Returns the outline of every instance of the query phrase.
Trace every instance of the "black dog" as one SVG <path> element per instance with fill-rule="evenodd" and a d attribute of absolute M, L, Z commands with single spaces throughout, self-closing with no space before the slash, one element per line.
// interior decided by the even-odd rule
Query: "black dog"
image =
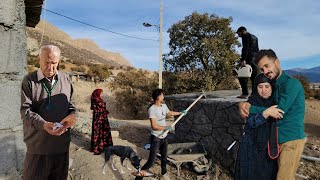
<path fill-rule="evenodd" d="M 105 174 L 105 170 L 107 163 L 112 155 L 117 155 L 118 156 L 120 157 L 121 169 L 120 173 L 124 173 L 122 168 L 125 160 L 126 158 L 129 159 L 134 168 L 136 168 L 138 171 L 140 168 L 140 163 L 141 159 L 135 152 L 131 147 L 127 146 L 109 146 L 105 147 L 105 164 L 103 170 L 103 174 Z M 112 166 L 113 170 L 117 170 L 114 166 L 114 156 L 113 157 Z M 132 169 L 128 168 L 128 164 L 126 162 L 127 169 L 130 170 Z"/>

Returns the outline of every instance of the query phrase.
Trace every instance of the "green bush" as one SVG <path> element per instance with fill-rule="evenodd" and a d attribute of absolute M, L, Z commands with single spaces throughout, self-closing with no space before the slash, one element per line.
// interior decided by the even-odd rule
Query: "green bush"
<path fill-rule="evenodd" d="M 85 73 L 86 71 L 85 67 L 81 66 L 76 66 L 78 67 L 72 67 L 70 68 L 72 71 L 83 72 Z"/>
<path fill-rule="evenodd" d="M 313 97 L 313 93 L 312 90 L 311 90 L 309 85 L 310 83 L 307 77 L 302 75 L 294 75 L 293 77 L 299 80 L 302 85 L 304 89 L 305 94 L 305 98 L 307 99 L 311 97 Z"/>
<path fill-rule="evenodd" d="M 214 90 L 220 90 L 235 89 L 237 88 L 237 84 L 233 81 L 236 79 L 232 76 L 227 76 L 227 78 L 223 81 L 218 83 L 218 78 L 213 78 L 217 75 L 212 75 L 208 76 L 203 73 L 202 71 L 198 70 L 193 70 L 195 71 L 173 72 L 169 72 L 167 71 L 162 73 L 163 79 L 163 83 L 164 91 L 168 94 L 177 94 L 184 93 L 197 92 L 212 90 L 214 89 L 209 89 L 207 88 L 214 85 L 212 84 L 216 84 Z"/>
<path fill-rule="evenodd" d="M 74 64 L 78 66 L 86 65 L 86 62 L 80 61 L 74 61 Z"/>
<path fill-rule="evenodd" d="M 117 106 L 120 110 L 125 111 L 131 114 L 134 118 L 138 119 L 142 119 L 147 118 L 147 107 L 150 102 L 151 98 L 151 94 L 153 90 L 157 88 L 157 80 L 158 76 L 155 74 L 150 76 L 150 74 L 143 71 L 131 70 L 132 71 L 121 72 L 115 77 L 114 81 L 111 82 L 111 86 L 115 91 Z"/>
<path fill-rule="evenodd" d="M 107 69 L 109 69 L 107 65 L 90 64 L 89 67 L 89 69 L 88 73 L 87 73 L 89 77 L 94 77 L 100 79 L 107 79 L 110 75 L 110 71 Z"/>
<path fill-rule="evenodd" d="M 60 65 L 59 66 L 60 69 L 65 69 L 67 67 L 63 64 L 62 64 Z"/>
<path fill-rule="evenodd" d="M 127 65 L 126 70 L 129 71 L 135 70 L 135 68 L 130 66 L 128 66 Z"/>
<path fill-rule="evenodd" d="M 314 96 L 314 98 L 320 100 L 320 90 L 317 90 Z"/>

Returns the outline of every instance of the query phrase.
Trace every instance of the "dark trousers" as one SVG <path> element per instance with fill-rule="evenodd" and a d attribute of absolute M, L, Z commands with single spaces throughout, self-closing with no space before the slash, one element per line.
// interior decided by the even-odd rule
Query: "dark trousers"
<path fill-rule="evenodd" d="M 148 160 L 145 165 L 140 169 L 143 170 L 147 170 L 152 167 L 155 161 L 157 154 L 158 150 L 160 150 L 161 158 L 161 174 L 163 175 L 167 172 L 166 168 L 167 160 L 167 147 L 168 145 L 167 138 L 161 139 L 153 135 L 151 135 L 151 143 L 150 152 Z M 144 179 L 143 178 L 143 177 L 136 177 L 136 180 Z"/>
<path fill-rule="evenodd" d="M 249 63 L 249 64 L 252 68 L 252 73 L 250 79 L 251 81 L 252 93 L 255 91 L 257 90 L 254 88 L 254 82 L 255 78 L 258 74 L 258 69 L 256 65 L 252 63 Z"/>
<path fill-rule="evenodd" d="M 36 154 L 32 154 L 26 153 L 26 155 L 24 163 L 23 176 L 23 180 L 67 180 L 68 175 L 69 157 L 69 152 L 65 152 L 67 153 L 59 154 L 42 155 Z"/>
<path fill-rule="evenodd" d="M 238 79 L 242 90 L 242 94 L 245 95 L 249 95 L 248 86 L 248 79 L 250 78 L 247 78 L 239 77 Z M 257 75 L 258 71 L 257 67 L 253 64 L 251 63 L 247 63 L 252 67 L 252 71 L 251 78 L 250 76 L 251 83 L 252 93 L 257 90 L 254 87 L 254 82 L 255 78 Z"/>
<path fill-rule="evenodd" d="M 242 95 L 249 95 L 248 88 L 248 78 L 243 77 L 239 77 L 238 79 L 242 90 Z"/>

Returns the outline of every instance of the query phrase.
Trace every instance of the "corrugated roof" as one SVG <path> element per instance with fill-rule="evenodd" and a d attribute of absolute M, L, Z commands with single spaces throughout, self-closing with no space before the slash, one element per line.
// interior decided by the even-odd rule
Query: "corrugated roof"
<path fill-rule="evenodd" d="M 40 19 L 41 13 L 43 2 L 43 0 L 25 0 L 25 6 L 26 22 L 26 26 L 30 27 L 34 27 L 39 23 Z"/>

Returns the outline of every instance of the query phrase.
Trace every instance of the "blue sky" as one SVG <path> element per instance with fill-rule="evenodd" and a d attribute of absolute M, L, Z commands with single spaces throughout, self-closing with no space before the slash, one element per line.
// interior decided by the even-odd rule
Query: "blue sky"
<path fill-rule="evenodd" d="M 320 1 L 316 0 L 270 0 L 266 1 L 248 0 L 168 0 L 163 0 L 163 53 L 169 52 L 168 42 L 169 38 L 167 31 L 172 24 L 176 23 L 193 12 L 214 14 L 224 17 L 232 17 L 234 21 L 230 24 L 234 31 L 240 26 L 246 26 L 249 32 L 258 36 L 260 49 L 271 48 L 275 50 L 281 62 L 283 69 L 298 68 L 308 68 L 320 66 L 320 48 L 319 44 L 320 40 Z M 147 28 L 142 25 L 143 21 L 152 24 L 159 24 L 159 14 L 160 0 L 92 0 L 88 1 L 70 0 L 47 0 L 45 8 L 90 24 L 120 33 L 141 38 L 158 40 L 158 30 L 154 27 Z M 42 11 L 42 18 L 51 23 L 68 34 L 74 39 L 81 38 L 86 38 L 94 40 L 101 48 L 109 51 L 121 53 L 133 66 L 150 70 L 155 70 L 159 69 L 158 57 L 159 55 L 159 42 L 140 40 L 121 36 L 87 26 L 56 15 L 48 12 Z"/>

